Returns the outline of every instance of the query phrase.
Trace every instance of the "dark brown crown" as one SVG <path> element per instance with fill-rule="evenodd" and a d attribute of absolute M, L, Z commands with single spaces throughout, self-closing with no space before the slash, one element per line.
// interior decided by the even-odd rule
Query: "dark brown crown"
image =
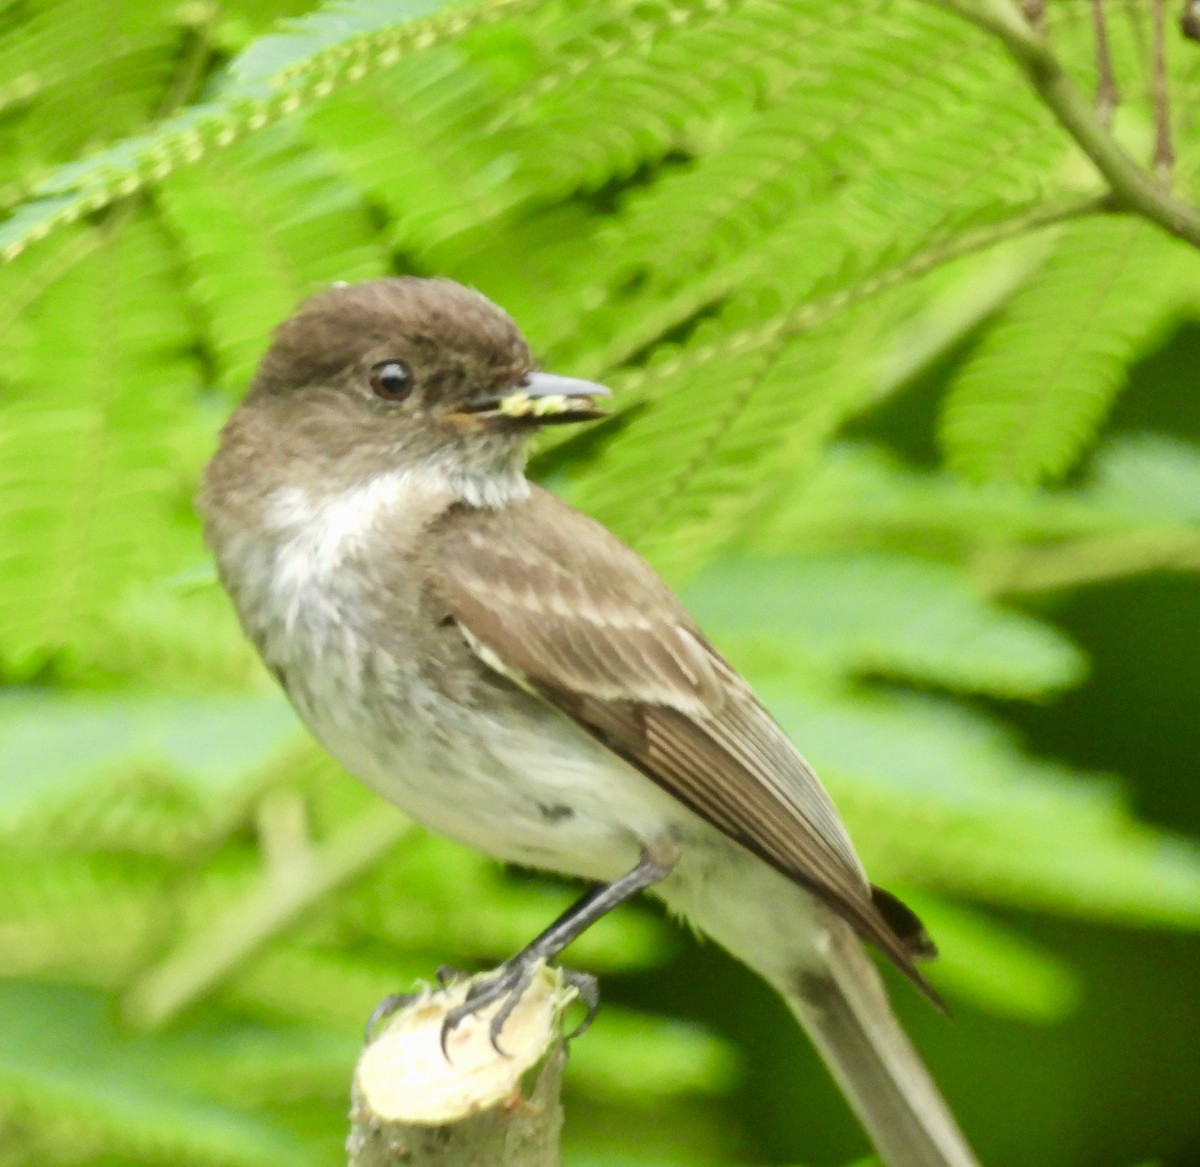
<path fill-rule="evenodd" d="M 332 287 L 308 299 L 295 314 L 276 329 L 272 346 L 263 360 L 253 385 L 256 392 L 274 394 L 309 385 L 332 384 L 348 371 L 354 370 L 369 353 L 381 359 L 405 359 L 427 374 L 450 365 L 467 374 L 517 383 L 533 365 L 528 345 L 510 317 L 480 293 L 449 280 L 398 277 Z"/>

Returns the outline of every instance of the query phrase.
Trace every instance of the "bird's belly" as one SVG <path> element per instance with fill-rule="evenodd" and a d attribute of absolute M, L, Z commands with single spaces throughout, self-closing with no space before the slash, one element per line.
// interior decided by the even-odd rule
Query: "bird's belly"
<path fill-rule="evenodd" d="M 613 880 L 636 864 L 641 847 L 677 830 L 689 813 L 642 775 L 594 741 L 566 717 L 531 696 L 515 693 L 502 708 L 486 714 L 441 695 L 415 674 L 401 668 L 373 667 L 374 684 L 360 684 L 361 664 L 325 650 L 319 662 L 293 662 L 282 670 L 292 702 L 315 736 L 349 772 L 425 827 L 503 860 L 597 880 Z"/>
<path fill-rule="evenodd" d="M 420 654 L 385 645 L 353 622 L 354 603 L 329 604 L 327 590 L 316 600 L 305 593 L 283 619 L 246 620 L 265 659 L 281 680 L 299 714 L 322 744 L 350 773 L 425 827 L 505 861 L 607 883 L 633 868 L 642 849 L 670 838 L 680 846 L 680 861 L 671 876 L 654 890 L 673 909 L 769 976 L 789 974 L 815 939 L 812 899 L 604 747 L 563 714 L 518 689 L 483 708 L 454 700 L 431 685 L 408 661 Z"/>
<path fill-rule="evenodd" d="M 427 828 L 501 860 L 608 883 L 633 868 L 642 849 L 670 838 L 679 845 L 680 859 L 671 877 L 653 889 L 669 907 L 780 986 L 800 967 L 816 960 L 824 929 L 817 924 L 812 897 L 704 821 L 589 736 L 566 716 L 521 691 L 489 714 L 450 699 L 378 647 L 364 665 L 360 639 L 324 626 L 320 636 L 289 635 L 264 645 L 264 656 L 283 680 L 291 700 L 315 736 L 350 773 Z"/>
<path fill-rule="evenodd" d="M 681 916 L 778 985 L 815 960 L 822 933 L 814 915 L 818 910 L 810 895 L 702 820 L 551 709 L 529 708 L 540 734 L 521 724 L 480 724 L 477 712 L 455 707 L 425 693 L 415 698 L 403 719 L 394 706 L 384 725 L 342 709 L 342 716 L 304 716 L 322 743 L 351 773 L 425 827 L 501 860 L 600 882 L 610 882 L 633 868 L 643 848 L 670 838 L 680 845 L 679 863 L 667 880 L 652 889 L 675 915 Z"/>

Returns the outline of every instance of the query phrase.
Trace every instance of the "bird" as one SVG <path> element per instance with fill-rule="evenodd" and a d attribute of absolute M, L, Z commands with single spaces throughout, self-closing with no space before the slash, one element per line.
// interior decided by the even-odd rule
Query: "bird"
<path fill-rule="evenodd" d="M 447 1026 L 494 1002 L 493 1041 L 532 973 L 605 913 L 646 889 L 777 989 L 812 1039 L 888 1167 L 975 1167 L 975 1155 L 895 1016 L 865 943 L 874 946 L 935 1004 L 941 1002 L 917 964 L 937 952 L 914 911 L 870 882 L 832 800 L 802 755 L 652 567 L 602 525 L 528 479 L 529 440 L 545 426 L 586 423 L 608 415 L 604 385 L 542 370 L 512 317 L 481 293 L 448 279 L 396 276 L 326 287 L 277 327 L 248 390 L 222 430 L 197 499 L 207 541 L 243 629 L 313 735 L 349 772 L 425 827 L 506 862 L 588 880 L 596 887 L 491 976 L 476 983 Z"/>

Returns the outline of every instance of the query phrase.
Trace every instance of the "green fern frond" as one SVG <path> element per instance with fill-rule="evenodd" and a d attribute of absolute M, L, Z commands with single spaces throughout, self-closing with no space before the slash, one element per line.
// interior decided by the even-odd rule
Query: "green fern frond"
<path fill-rule="evenodd" d="M 486 247 L 518 209 L 581 189 L 599 186 L 636 165 L 622 160 L 626 141 L 650 139 L 631 119 L 659 126 L 672 122 L 674 88 L 661 89 L 650 104 L 641 90 L 628 110 L 621 103 L 622 72 L 642 66 L 643 50 L 654 53 L 663 41 L 677 47 L 700 31 L 719 24 L 727 41 L 709 40 L 706 53 L 694 52 L 677 74 L 679 88 L 705 87 L 710 73 L 731 67 L 719 46 L 736 42 L 739 7 L 722 0 L 701 4 L 676 1 L 660 5 L 619 4 L 595 11 L 547 6 L 530 25 L 508 23 L 464 37 L 454 48 L 425 54 L 351 88 L 324 103 L 305 120 L 307 129 L 394 218 L 397 245 L 431 268 L 479 283 L 464 256 L 472 244 L 459 239 L 465 234 Z M 522 100 L 526 87 L 543 96 L 557 87 L 547 86 L 541 64 L 564 67 L 571 77 L 570 99 L 578 100 L 580 87 L 593 83 L 606 91 L 601 105 L 588 95 L 584 100 L 590 132 L 585 139 L 564 130 L 572 115 L 555 105 Z M 712 115 L 712 92 L 691 107 L 692 119 Z M 508 49 L 506 70 L 495 70 L 496 41 Z M 669 148 L 668 134 L 659 142 L 658 156 Z M 615 159 L 609 147 L 613 137 L 620 139 Z M 601 75 L 593 77 L 586 66 L 594 65 Z"/>
<path fill-rule="evenodd" d="M 670 576 L 682 579 L 738 534 L 755 514 L 767 484 L 800 481 L 814 468 L 821 446 L 845 419 L 864 407 L 872 395 L 873 354 L 880 331 L 894 305 L 868 302 L 794 341 L 740 360 L 738 374 L 723 384 L 708 379 L 720 369 L 706 370 L 704 382 L 677 382 L 671 395 L 661 399 L 634 431 L 624 436 L 619 460 L 642 481 L 642 509 L 635 510 L 628 499 L 603 511 L 606 521 L 619 527 Z M 659 459 L 641 462 L 657 435 L 657 447 L 670 440 L 678 461 L 667 469 Z M 706 380 L 721 396 L 707 403 L 702 391 Z M 694 444 L 681 440 L 689 431 L 695 435 Z"/>
<path fill-rule="evenodd" d="M 95 855 L 49 854 L 38 846 L 42 839 L 36 833 L 0 844 L 0 965 L 6 977 L 42 977 L 85 984 L 110 990 L 119 988 L 145 958 L 150 947 L 158 940 L 170 901 L 165 889 L 166 868 L 160 863 L 127 855 Z"/>
<path fill-rule="evenodd" d="M 673 57 L 671 73 L 695 73 L 704 57 L 732 55 L 741 39 L 734 23 L 747 20 L 762 26 L 791 19 L 797 6 L 759 0 L 670 0 L 652 5 L 622 3 L 588 8 L 567 4 L 547 5 L 540 10 L 536 28 L 504 28 L 498 35 L 483 31 L 466 38 L 471 55 L 495 71 L 497 57 L 508 57 L 506 72 L 520 82 L 520 88 L 510 97 L 497 121 L 485 126 L 489 133 L 526 121 L 558 120 L 558 114 L 545 115 L 545 99 L 566 91 L 575 92 L 580 79 L 598 76 L 598 70 L 608 63 L 627 69 L 652 59 L 657 48 L 668 40 L 675 46 L 689 42 L 697 30 L 706 35 L 717 24 L 726 35 L 723 44 L 709 43 L 705 54 L 687 52 L 683 58 Z M 783 41 L 782 28 L 772 37 L 763 36 L 755 42 L 758 68 L 766 70 L 775 55 L 770 51 Z M 516 75 L 517 60 L 528 60 L 529 66 Z"/>
<path fill-rule="evenodd" d="M 795 72 L 793 88 L 762 114 L 735 122 L 736 130 L 690 165 L 675 168 L 633 195 L 605 234 L 618 262 L 609 262 L 594 282 L 609 289 L 605 299 L 576 318 L 556 360 L 579 361 L 593 373 L 646 346 L 691 313 L 753 284 L 771 287 L 785 305 L 798 303 L 810 283 L 850 264 L 867 281 L 891 249 L 893 261 L 1058 200 L 1029 182 L 1029 175 L 1062 158 L 1062 148 L 1034 106 L 991 92 L 1005 83 L 984 53 L 918 16 L 907 26 L 904 13 L 883 15 L 847 48 L 835 37 Z M 901 24 L 907 36 L 924 37 L 917 61 L 945 56 L 954 63 L 950 72 L 916 69 L 898 78 L 892 33 Z M 836 84 L 821 83 L 841 76 L 842 56 L 854 49 L 864 58 Z M 943 116 L 947 103 L 964 103 L 953 122 Z M 681 301 L 675 317 L 668 316 L 674 299 Z M 833 253 L 833 241 L 842 241 L 842 254 Z M 852 283 L 845 271 L 834 284 Z M 961 38 L 961 24 L 948 25 Z"/>
<path fill-rule="evenodd" d="M 1092 197 L 1071 197 L 1017 207 L 995 206 L 973 209 L 965 226 L 938 214 L 939 229 L 874 239 L 862 251 L 841 249 L 842 263 L 807 271 L 799 286 L 782 287 L 778 278 L 751 289 L 751 304 L 733 305 L 729 327 L 708 326 L 697 331 L 686 346 L 656 353 L 653 361 L 614 379 L 634 404 L 641 404 L 661 379 L 691 372 L 726 354 L 750 354 L 809 332 L 852 308 L 904 286 L 953 261 L 1066 220 L 1090 216 L 1099 208 Z M 754 312 L 753 296 L 776 298 L 775 312 Z M 828 233 L 834 225 L 827 215 L 817 220 Z M 611 364 L 619 364 L 626 353 L 607 355 Z M 644 336 L 637 347 L 644 347 L 657 337 Z M 804 227 L 802 220 L 790 226 L 793 231 Z"/>
<path fill-rule="evenodd" d="M 965 573 L 950 566 L 908 556 L 861 553 L 803 559 L 724 558 L 708 568 L 684 593 L 690 608 L 705 628 L 737 660 L 752 652 L 758 676 L 775 656 L 787 668 L 847 674 L 874 674 L 1011 698 L 1042 697 L 1082 680 L 1085 664 L 1082 654 L 1052 626 L 984 599 L 974 592 Z"/>
<path fill-rule="evenodd" d="M 1003 730 L 984 717 L 936 699 L 818 693 L 794 675 L 788 688 L 770 679 L 757 689 L 821 774 L 842 812 L 868 868 L 885 887 L 890 879 L 973 899 L 1094 919 L 1192 928 L 1200 924 L 1200 847 L 1135 822 L 1111 782 L 1023 756 Z"/>
<path fill-rule="evenodd" d="M 427 264 L 429 249 L 465 230 L 495 222 L 533 193 L 514 171 L 511 141 L 479 134 L 477 126 L 501 109 L 485 78 L 465 67 L 461 53 L 448 47 L 396 65 L 384 75 L 359 84 L 313 111 L 306 121 L 305 131 L 342 169 L 344 173 L 389 213 L 395 245 Z"/>
<path fill-rule="evenodd" d="M 537 76 L 526 92 L 517 94 L 505 118 L 540 130 L 537 153 L 527 158 L 541 188 L 551 195 L 596 188 L 666 157 L 672 150 L 694 159 L 734 140 L 758 112 L 778 101 L 800 74 L 811 73 L 825 55 L 837 55 L 848 32 L 864 22 L 886 21 L 887 5 L 875 1 L 850 7 L 825 5 L 809 0 L 748 0 L 744 2 L 671 5 L 642 10 L 658 16 L 658 21 L 609 21 L 581 36 L 574 30 L 560 75 Z"/>
<path fill-rule="evenodd" d="M 314 103 L 405 56 L 458 36 L 477 24 L 529 7 L 531 0 L 486 0 L 453 9 L 443 0 L 350 0 L 331 4 L 308 17 L 295 21 L 287 32 L 259 40 L 231 65 L 218 99 L 189 108 L 159 124 L 152 132 L 128 138 L 90 159 L 66 164 L 34 187 L 34 199 L 0 227 L 0 257 L 14 260 L 27 246 L 175 172 L 262 129 L 282 117 Z"/>
<path fill-rule="evenodd" d="M 0 339 L 8 390 L 0 419 L 0 547 L 5 569 L 0 573 L 0 654 L 18 673 L 85 642 L 112 596 L 133 580 L 184 566 L 190 537 L 177 526 L 172 506 L 174 433 L 189 423 L 197 372 L 188 355 L 193 336 L 172 251 L 158 226 L 144 218 L 128 222 L 107 244 L 91 251 L 51 286 Z"/>
<path fill-rule="evenodd" d="M 140 834 L 127 819 L 107 828 L 93 816 L 111 798 L 116 809 L 123 801 L 109 784 L 113 778 L 153 775 L 171 781 L 190 805 L 191 817 L 244 805 L 265 769 L 292 749 L 301 731 L 285 700 L 276 695 L 168 696 L 157 693 L 82 696 L 52 691 L 8 691 L 0 705 L 0 771 L 13 779 L 0 787 L 0 828 L 6 833 L 23 832 L 47 814 L 56 820 L 56 832 L 42 843 L 66 848 L 95 846 L 94 838 L 120 839 L 127 829 L 131 845 Z"/>
<path fill-rule="evenodd" d="M 261 1114 L 214 1101 L 187 1083 L 191 1052 L 185 1037 L 132 1037 L 115 1026 L 102 998 L 88 991 L 19 982 L 0 983 L 0 1028 L 6 1036 L 0 1047 L 0 1091 L 3 1095 L 6 1151 L 17 1138 L 29 1162 L 54 1162 L 72 1157 L 71 1149 L 90 1148 L 97 1157 L 105 1153 L 139 1160 L 184 1162 L 210 1167 L 293 1167 L 320 1162 L 306 1142 Z"/>
<path fill-rule="evenodd" d="M 682 566 L 695 568 L 714 548 L 735 535 L 742 517 L 753 509 L 755 495 L 745 496 L 738 484 L 758 483 L 759 491 L 779 472 L 795 483 L 806 468 L 806 460 L 845 418 L 871 401 L 876 378 L 870 355 L 881 326 L 905 306 L 893 295 L 949 258 L 1018 234 L 1053 212 L 1041 207 L 985 227 L 974 227 L 924 247 L 884 245 L 809 286 L 803 282 L 784 299 L 776 287 L 750 287 L 697 329 L 682 350 L 660 349 L 646 366 L 615 382 L 635 404 L 652 403 L 618 442 L 603 451 L 586 483 L 573 495 L 579 504 L 629 538 L 644 540 L 651 527 L 663 527 L 666 540 L 686 552 Z M 698 509 L 715 497 L 724 500 L 711 524 L 702 512 L 684 535 L 666 525 L 678 500 Z M 656 491 L 645 487 L 662 477 L 661 444 L 668 435 L 677 465 Z M 665 568 L 674 569 L 669 546 L 649 548 Z M 788 446 L 778 446 L 779 420 L 787 421 Z"/>
<path fill-rule="evenodd" d="M 748 13 L 758 14 L 756 50 L 760 67 L 774 50 L 761 16 L 780 7 L 757 0 L 669 0 L 651 5 L 618 0 L 603 7 L 544 4 L 533 19 L 473 30 L 442 56 L 441 74 L 401 66 L 344 98 L 354 108 L 341 111 L 342 97 L 331 102 L 338 133 L 330 123 L 321 131 L 324 142 L 340 150 L 370 138 L 369 154 L 355 159 L 365 181 L 389 205 L 397 199 L 420 220 L 436 209 L 451 223 L 469 221 L 476 229 L 488 221 L 470 207 L 486 189 L 498 202 L 491 215 L 535 197 L 539 204 L 626 177 L 642 163 L 658 161 L 685 137 L 684 122 L 696 128 L 729 101 L 714 77 L 731 74 L 737 62 L 752 54 L 738 50 Z M 395 151 L 402 171 L 421 164 L 429 169 L 430 189 L 407 190 L 391 178 L 390 153 Z M 428 249 L 453 231 L 400 228 Z M 638 79 L 652 66 L 658 82 L 652 95 Z M 368 136 L 354 126 L 357 118 L 365 115 L 378 131 Z M 383 111 L 372 116 L 364 106 L 382 99 Z M 658 58 L 666 51 L 671 68 Z"/>
<path fill-rule="evenodd" d="M 1200 520 L 1200 447 L 1177 438 L 1154 434 L 1115 438 L 1098 451 L 1088 495 L 1098 504 L 1149 522 L 1199 524 Z"/>
<path fill-rule="evenodd" d="M 980 912 L 954 905 L 941 898 L 893 886 L 889 888 L 917 912 L 939 949 L 939 959 L 929 972 L 937 985 L 993 1014 L 1041 1024 L 1058 1022 L 1071 1013 L 1081 995 L 1077 978 L 1062 961 L 1026 938 L 998 924 Z"/>
<path fill-rule="evenodd" d="M 359 80 L 373 69 L 393 64 L 404 53 L 427 48 L 460 35 L 483 22 L 519 14 L 529 6 L 528 0 L 496 0 L 448 9 L 443 0 L 335 0 L 306 15 L 289 21 L 282 29 L 257 40 L 229 66 L 230 86 L 248 91 L 258 88 L 284 88 L 305 77 L 330 92 L 336 83 Z"/>
<path fill-rule="evenodd" d="M 743 533 L 737 545 L 773 554 L 865 548 L 892 548 L 959 560 L 988 545 L 1048 542 L 1130 530 L 1130 518 L 1080 492 L 1030 491 L 1003 483 L 973 484 L 943 473 L 913 469 L 882 448 L 860 443 L 837 443 L 830 447 L 815 475 L 800 488 L 777 493 L 752 530 Z"/>
<path fill-rule="evenodd" d="M 480 26 L 533 8 L 532 0 L 492 0 L 448 9 L 440 0 L 410 0 L 401 8 L 375 0 L 353 0 L 329 4 L 306 18 L 293 21 L 286 31 L 259 40 L 229 66 L 215 100 L 188 108 L 142 135 L 124 140 L 93 158 L 64 166 L 36 186 L 32 200 L 0 229 L 0 253 L 11 260 L 32 242 L 212 154 L 286 116 L 314 105 L 408 56 L 461 36 Z M 678 2 L 649 9 L 628 3 L 628 19 L 615 21 L 612 12 L 605 16 L 610 28 L 652 40 L 663 30 L 672 31 L 720 13 L 723 5 Z M 565 26 L 568 38 L 586 34 L 588 23 L 572 12 Z M 552 152 L 540 151 L 542 160 L 553 156 Z"/>
<path fill-rule="evenodd" d="M 466 193 L 486 179 L 502 219 L 464 224 L 470 217 L 459 192 L 447 204 L 458 208 L 454 233 L 415 227 L 422 259 L 437 269 L 484 288 L 516 315 L 547 360 L 581 371 L 599 371 L 606 361 L 588 344 L 605 326 L 592 324 L 597 305 L 613 300 L 611 315 L 619 322 L 637 321 L 646 343 L 721 293 L 689 286 L 676 304 L 665 307 L 653 298 L 612 295 L 614 256 L 622 273 L 642 263 L 641 244 L 612 230 L 613 218 L 581 197 L 544 207 L 548 200 L 627 180 L 642 170 L 655 188 L 662 175 L 684 166 L 683 157 L 701 157 L 737 135 L 756 117 L 758 104 L 774 102 L 788 79 L 802 69 L 818 44 L 834 43 L 846 11 L 808 1 L 784 3 L 755 1 L 730 7 L 722 4 L 643 6 L 616 24 L 596 10 L 596 29 L 572 15 L 569 25 L 553 19 L 522 43 L 523 54 L 510 52 L 510 72 L 528 78 L 527 87 L 493 99 L 491 123 L 483 102 L 475 119 L 486 121 L 486 147 L 478 130 L 468 134 L 474 160 L 450 169 Z M 438 136 L 427 152 L 439 158 L 446 137 L 462 152 L 463 134 L 443 134 L 440 119 L 470 117 L 467 107 L 438 107 L 439 118 L 416 119 L 425 137 Z M 570 86 L 541 84 L 559 60 L 571 78 Z M 798 22 L 811 35 L 796 35 Z"/>
<path fill-rule="evenodd" d="M 1058 248 L 998 317 L 954 381 L 944 407 L 941 435 L 951 466 L 964 477 L 1028 485 L 1064 474 L 1089 442 L 1123 383 L 1128 363 L 1154 343 L 1179 316 L 1185 280 L 1196 281 L 1200 265 L 1191 249 L 1172 241 L 1137 219 L 1095 219 L 1065 227 Z"/>
<path fill-rule="evenodd" d="M 743 118 L 717 149 L 633 197 L 619 225 L 627 265 L 645 263 L 654 291 L 669 287 L 757 243 L 801 209 L 863 179 L 897 154 L 903 167 L 907 146 L 927 145 L 932 127 L 945 134 L 944 102 L 953 97 L 983 98 L 1002 81 L 982 65 L 978 33 L 929 5 L 905 4 L 878 11 L 872 6 L 823 6 L 829 26 L 807 40 L 808 50 L 795 65 L 788 88 L 759 116 Z M 993 160 L 1007 123 L 1025 111 L 1006 105 L 1003 120 L 989 124 Z M 911 53 L 895 53 L 896 37 L 902 35 Z M 903 188 L 903 178 L 889 171 L 894 194 Z M 962 167 L 961 158 L 942 163 L 949 174 Z M 804 250 L 788 248 L 794 262 Z"/>
<path fill-rule="evenodd" d="M 881 342 L 879 353 L 879 403 L 905 389 L 924 374 L 935 373 L 940 363 L 953 357 L 1001 307 L 1043 261 L 1055 242 L 1054 231 L 1035 231 L 975 254 L 967 255 L 929 274 L 924 280 L 919 304 Z"/>
<path fill-rule="evenodd" d="M 56 3 L 9 6 L 0 43 L 0 110 L 5 114 L 0 130 L 0 205 L 7 206 L 27 193 L 52 166 L 66 161 L 84 149 L 140 129 L 168 89 L 183 24 L 173 10 L 152 5 L 129 6 L 117 16 L 109 7 L 82 0 L 60 0 Z"/>
<path fill-rule="evenodd" d="M 338 179 L 317 154 L 304 148 L 280 125 L 251 140 L 209 159 L 205 166 L 178 170 L 163 183 L 157 197 L 186 257 L 192 292 L 206 319 L 221 387 L 238 390 L 247 384 L 277 322 L 289 314 L 301 299 L 337 279 L 354 280 L 383 275 L 387 265 L 358 193 Z"/>

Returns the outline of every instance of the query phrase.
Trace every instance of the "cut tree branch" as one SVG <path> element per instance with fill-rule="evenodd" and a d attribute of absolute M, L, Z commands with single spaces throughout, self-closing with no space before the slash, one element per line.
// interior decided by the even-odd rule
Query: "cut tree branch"
<path fill-rule="evenodd" d="M 361 1055 L 355 1070 L 347 1152 L 350 1167 L 559 1167 L 562 1111 L 559 1095 L 565 1056 L 562 1016 L 575 995 L 557 970 L 543 966 L 506 1020 L 499 1040 L 503 1053 L 493 1048 L 488 1025 L 501 1004 L 490 1005 L 455 1028 L 442 1049 L 442 1026 L 448 1012 L 464 1001 L 472 981 L 463 981 L 420 995 L 393 1015 Z"/>
<path fill-rule="evenodd" d="M 1103 125 L 1084 93 L 1076 86 L 1040 32 L 1029 24 L 1010 0 L 934 0 L 999 38 L 1042 100 L 1107 181 L 1119 206 L 1146 218 L 1178 238 L 1200 248 L 1200 212 L 1170 196 L 1151 173 L 1139 166 Z"/>

